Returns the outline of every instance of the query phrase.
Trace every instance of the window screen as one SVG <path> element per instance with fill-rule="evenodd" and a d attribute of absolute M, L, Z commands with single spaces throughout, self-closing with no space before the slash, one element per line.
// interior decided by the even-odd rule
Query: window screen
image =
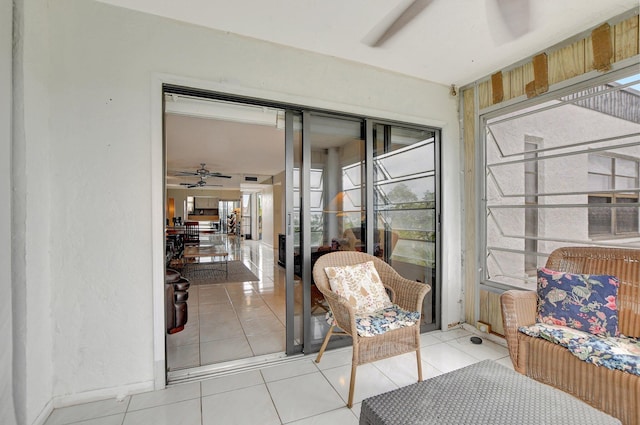
<path fill-rule="evenodd" d="M 544 265 L 549 253 L 560 246 L 577 245 L 596 245 L 640 247 L 639 220 L 640 108 L 640 75 L 595 86 L 508 114 L 497 115 L 483 121 L 485 133 L 484 220 L 486 259 L 483 282 L 508 287 L 535 288 L 536 268 Z"/>

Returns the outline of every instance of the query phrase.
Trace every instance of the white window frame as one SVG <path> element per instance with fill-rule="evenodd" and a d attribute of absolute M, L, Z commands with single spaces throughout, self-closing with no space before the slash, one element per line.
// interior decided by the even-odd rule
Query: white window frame
<path fill-rule="evenodd" d="M 511 114 L 518 114 L 528 108 L 556 99 L 568 97 L 583 90 L 616 81 L 630 75 L 638 74 L 635 66 L 610 72 L 605 75 L 599 75 L 590 79 L 585 76 L 575 79 L 580 81 L 571 86 L 568 81 L 563 83 L 546 94 L 533 99 L 516 99 L 505 103 L 506 106 L 490 107 L 479 111 L 479 118 L 476 124 L 481 143 L 476 156 L 478 165 L 476 177 L 479 181 L 477 196 L 479 232 L 478 243 L 478 257 L 477 257 L 479 285 L 481 289 L 500 292 L 507 289 L 535 289 L 535 276 L 528 276 L 523 272 L 520 277 L 522 284 L 505 283 L 489 275 L 488 256 L 492 247 L 488 246 L 487 228 L 489 205 L 487 199 L 487 190 L 486 183 L 489 178 L 487 171 L 487 162 L 486 158 L 488 138 L 486 130 L 487 121 Z M 553 242 L 563 245 L 603 245 L 620 246 L 614 241 L 592 241 L 587 238 L 583 240 L 558 240 Z M 543 265 L 551 250 L 543 250 L 534 253 L 538 258 L 539 265 Z M 525 251 L 504 249 L 505 252 L 510 251 L 518 253 L 524 258 Z M 632 246 L 637 246 L 640 242 L 640 237 L 633 241 Z M 540 171 L 540 178 L 545 179 L 544 171 Z M 545 205 L 546 208 L 553 208 L 558 206 L 552 205 Z M 584 210 L 588 209 L 588 204 L 585 200 Z M 541 236 L 538 240 L 544 240 L 546 236 Z"/>

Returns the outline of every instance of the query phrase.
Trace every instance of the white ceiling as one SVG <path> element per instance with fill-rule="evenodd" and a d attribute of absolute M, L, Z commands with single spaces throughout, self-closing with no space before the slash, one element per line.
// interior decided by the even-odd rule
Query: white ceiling
<path fill-rule="evenodd" d="M 396 28 L 379 47 L 370 47 L 362 42 L 366 35 L 403 0 L 234 0 L 101 0 L 103 2 L 245 36 L 358 62 L 446 85 L 465 85 L 521 60 L 638 6 L 638 0 L 416 0 L 403 18 L 401 28 Z"/>
<path fill-rule="evenodd" d="M 223 185 L 220 187 L 203 187 L 210 190 L 232 189 L 236 190 L 242 185 L 246 185 L 245 189 L 251 189 L 255 184 L 245 182 L 245 177 L 258 177 L 258 183 L 284 170 L 284 130 L 273 126 L 269 126 L 174 114 L 166 114 L 165 120 L 166 130 L 167 186 L 172 187 L 179 187 L 181 183 L 194 183 L 198 181 L 198 177 L 180 177 L 175 175 L 178 171 L 195 172 L 204 161 L 206 169 L 213 173 L 217 172 L 232 176 L 231 179 L 211 177 L 206 179 L 207 184 Z"/>
<path fill-rule="evenodd" d="M 227 32 L 353 61 L 449 86 L 461 86 L 485 77 L 495 71 L 527 58 L 570 37 L 588 30 L 639 5 L 637 0 L 414 0 L 255 0 L 251 1 L 207 0 L 98 0 L 111 4 Z M 251 126 L 177 116 L 173 118 L 174 128 L 167 127 L 175 135 L 168 138 L 168 169 L 194 170 L 204 161 L 210 171 L 239 174 L 273 174 L 268 161 L 275 161 L 276 168 L 282 168 L 282 152 L 275 147 L 282 145 L 283 136 L 274 128 L 271 132 L 262 126 Z M 402 2 L 412 5 L 375 48 L 363 42 L 364 38 Z M 257 130 L 266 149 L 257 153 L 254 147 L 248 149 L 246 143 L 258 137 L 248 133 Z M 203 148 L 203 140 L 212 141 Z M 180 181 L 169 179 L 174 185 Z M 233 128 L 239 132 L 232 136 Z"/>

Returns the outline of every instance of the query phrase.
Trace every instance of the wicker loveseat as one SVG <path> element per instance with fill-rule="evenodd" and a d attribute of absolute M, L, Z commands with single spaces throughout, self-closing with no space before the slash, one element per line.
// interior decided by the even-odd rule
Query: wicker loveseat
<path fill-rule="evenodd" d="M 501 297 L 504 328 L 510 354 L 515 370 L 532 378 L 560 389 L 617 418 L 627 425 L 640 425 L 640 376 L 630 373 L 611 369 L 584 361 L 569 352 L 567 348 L 544 339 L 531 337 L 519 331 L 519 327 L 532 325 L 536 322 L 537 310 L 537 296 L 536 291 L 508 290 Z M 617 303 L 618 309 L 618 324 L 620 333 L 632 338 L 640 338 L 640 250 L 633 249 L 579 247 L 565 247 L 553 251 L 546 264 L 547 269 L 570 273 L 595 275 L 604 274 L 616 276 L 619 280 Z"/>

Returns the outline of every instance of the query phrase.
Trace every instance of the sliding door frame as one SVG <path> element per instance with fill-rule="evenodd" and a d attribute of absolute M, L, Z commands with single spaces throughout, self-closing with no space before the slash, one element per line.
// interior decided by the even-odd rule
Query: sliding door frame
<path fill-rule="evenodd" d="M 416 124 L 336 111 L 327 110 L 239 95 L 213 91 L 175 83 L 160 82 L 161 93 L 169 92 L 210 99 L 221 100 L 277 108 L 285 111 L 285 178 L 283 228 L 285 235 L 286 275 L 285 354 L 292 355 L 314 352 L 319 349 L 319 344 L 311 344 L 311 229 L 308 214 L 310 210 L 310 201 L 309 196 L 311 161 L 311 123 L 313 115 L 321 115 L 350 120 L 358 120 L 362 123 L 365 153 L 364 166 L 365 189 L 364 210 L 367 224 L 375 221 L 373 202 L 374 197 L 373 134 L 374 124 L 385 124 L 409 128 L 427 129 L 436 132 L 436 187 L 439 195 L 440 189 L 439 160 L 441 129 L 423 124 Z M 293 190 L 294 146 L 294 117 L 299 113 L 302 117 L 302 150 L 300 221 L 301 228 L 300 263 L 302 274 L 302 338 L 296 340 L 295 296 L 294 255 L 294 194 Z M 372 254 L 374 250 L 374 226 L 368 225 L 366 229 L 366 252 Z M 439 212 L 441 201 L 439 196 L 436 202 L 438 220 L 436 246 L 437 258 L 440 259 L 441 240 L 440 233 Z M 167 379 L 166 356 L 166 338 L 163 338 L 164 366 L 157 362 L 158 370 L 163 367 L 165 379 Z M 436 327 L 440 326 L 441 299 L 438 293 L 436 316 Z M 441 260 L 436 267 L 436 278 L 439 294 L 441 291 L 440 277 L 441 273 Z M 336 347 L 351 344 L 346 339 L 330 346 Z M 201 377 L 206 375 L 206 368 L 200 366 L 198 373 Z M 161 384 L 156 373 L 156 387 L 163 388 Z M 156 299 L 153 303 L 165 305 Z M 163 193 L 167 192 L 163 184 Z M 157 276 L 155 280 L 163 280 Z"/>

